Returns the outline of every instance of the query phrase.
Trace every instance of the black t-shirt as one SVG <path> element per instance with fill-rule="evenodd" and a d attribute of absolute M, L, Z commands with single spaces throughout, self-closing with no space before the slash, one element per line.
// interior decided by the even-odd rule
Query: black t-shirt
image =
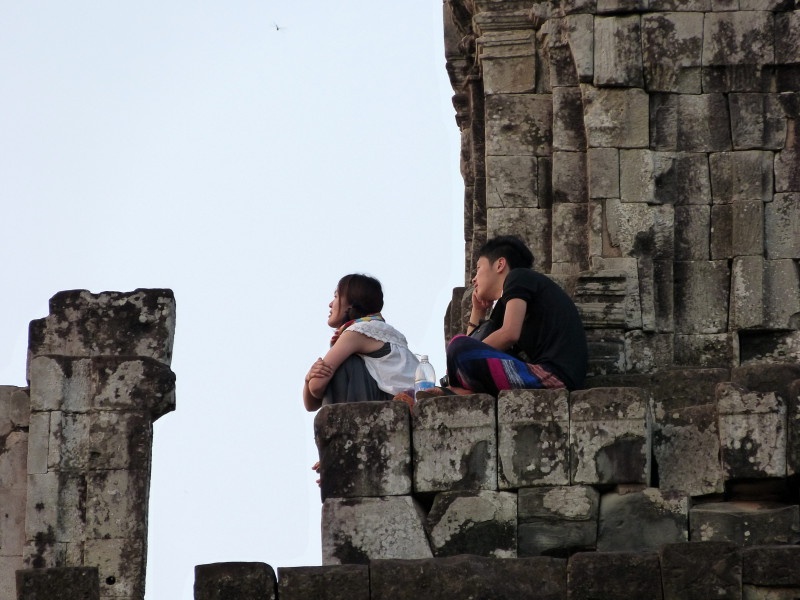
<path fill-rule="evenodd" d="M 490 317 L 498 328 L 502 325 L 506 304 L 511 299 L 519 298 L 526 302 L 526 313 L 520 337 L 517 343 L 509 352 L 529 363 L 542 365 L 560 378 L 570 390 L 583 387 L 588 366 L 588 352 L 585 332 L 578 312 L 571 298 L 554 282 L 546 276 L 532 269 L 519 268 L 511 270 L 504 281 L 503 292 Z"/>

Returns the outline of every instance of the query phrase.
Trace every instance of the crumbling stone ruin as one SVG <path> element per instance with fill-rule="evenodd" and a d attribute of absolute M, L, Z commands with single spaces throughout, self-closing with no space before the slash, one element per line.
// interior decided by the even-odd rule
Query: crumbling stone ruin
<path fill-rule="evenodd" d="M 0 385 L 0 558 L 0 600 L 67 598 L 140 600 L 144 597 L 148 502 L 150 481 L 153 421 L 175 408 L 175 377 L 170 369 L 175 325 L 175 302 L 171 290 L 137 290 L 131 293 L 108 292 L 97 294 L 81 290 L 57 293 L 50 301 L 50 315 L 30 323 L 26 388 Z"/>
<path fill-rule="evenodd" d="M 793 0 L 446 0 L 443 5 L 446 57 L 462 144 L 461 163 L 465 186 L 465 284 L 473 272 L 477 249 L 491 235 L 515 232 L 535 250 L 537 268 L 561 284 L 578 304 L 589 337 L 591 377 L 581 391 L 522 391 L 424 400 L 411 411 L 403 403 L 381 402 L 323 407 L 314 422 L 321 463 L 323 566 L 276 569 L 262 563 L 222 563 L 196 566 L 195 596 L 198 600 L 247 599 L 534 599 L 783 600 L 800 596 L 800 141 L 800 9 Z M 141 598 L 151 421 L 175 406 L 169 362 L 175 306 L 168 291 L 139 291 L 127 295 L 72 292 L 54 297 L 49 318 L 31 325 L 30 388 L 0 390 L 0 435 L 6 451 L 0 458 L 0 490 L 11 508 L 0 529 L 0 599 L 15 597 L 7 577 L 17 569 L 17 597 L 40 599 L 57 586 L 75 585 L 76 597 Z M 465 329 L 470 289 L 458 287 L 445 317 L 444 339 Z"/>

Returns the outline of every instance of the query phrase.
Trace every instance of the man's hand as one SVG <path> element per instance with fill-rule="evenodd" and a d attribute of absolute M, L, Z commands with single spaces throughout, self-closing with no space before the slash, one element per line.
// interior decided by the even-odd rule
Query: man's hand
<path fill-rule="evenodd" d="M 484 319 L 488 310 L 490 309 L 493 303 L 491 300 L 484 300 L 477 296 L 475 288 L 473 290 L 471 299 L 472 303 L 472 316 L 477 317 L 479 321 Z"/>

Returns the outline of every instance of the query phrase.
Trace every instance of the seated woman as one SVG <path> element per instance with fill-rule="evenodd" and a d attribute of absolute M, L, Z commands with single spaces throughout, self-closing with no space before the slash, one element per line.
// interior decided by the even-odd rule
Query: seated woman
<path fill-rule="evenodd" d="M 380 313 L 383 307 L 383 295 L 380 281 L 365 275 L 351 274 L 343 277 L 339 282 L 329 307 L 328 325 L 336 329 L 331 340 L 330 348 L 324 357 L 316 360 L 307 373 L 303 390 L 303 399 L 306 410 L 315 411 L 325 404 L 362 401 L 391 400 L 396 394 L 413 387 L 417 360 L 408 348 L 406 338 L 393 327 L 386 323 Z"/>

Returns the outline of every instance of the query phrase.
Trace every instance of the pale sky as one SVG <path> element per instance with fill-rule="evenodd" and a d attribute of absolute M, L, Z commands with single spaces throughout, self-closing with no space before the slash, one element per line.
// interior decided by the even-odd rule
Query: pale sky
<path fill-rule="evenodd" d="M 440 0 L 408 0 L 400 4 L 351 0 L 335 3 L 312 0 L 152 1 L 0 0 L 0 179 L 4 294 L 0 306 L 0 384 L 24 386 L 28 322 L 47 315 L 47 301 L 61 289 L 130 291 L 142 287 L 173 289 L 178 306 L 173 368 L 177 376 L 177 410 L 156 422 L 151 492 L 147 600 L 191 600 L 194 565 L 222 561 L 261 561 L 277 567 L 320 564 L 320 501 L 314 473 L 313 415 L 301 408 L 302 379 L 312 361 L 325 352 L 331 332 L 326 325 L 329 300 L 341 274 L 367 272 L 383 281 L 386 319 L 406 334 L 413 352 L 429 354 L 439 377 L 444 371 L 442 320 L 452 288 L 463 284 L 463 184 L 458 170 L 459 140 L 445 68 Z"/>

